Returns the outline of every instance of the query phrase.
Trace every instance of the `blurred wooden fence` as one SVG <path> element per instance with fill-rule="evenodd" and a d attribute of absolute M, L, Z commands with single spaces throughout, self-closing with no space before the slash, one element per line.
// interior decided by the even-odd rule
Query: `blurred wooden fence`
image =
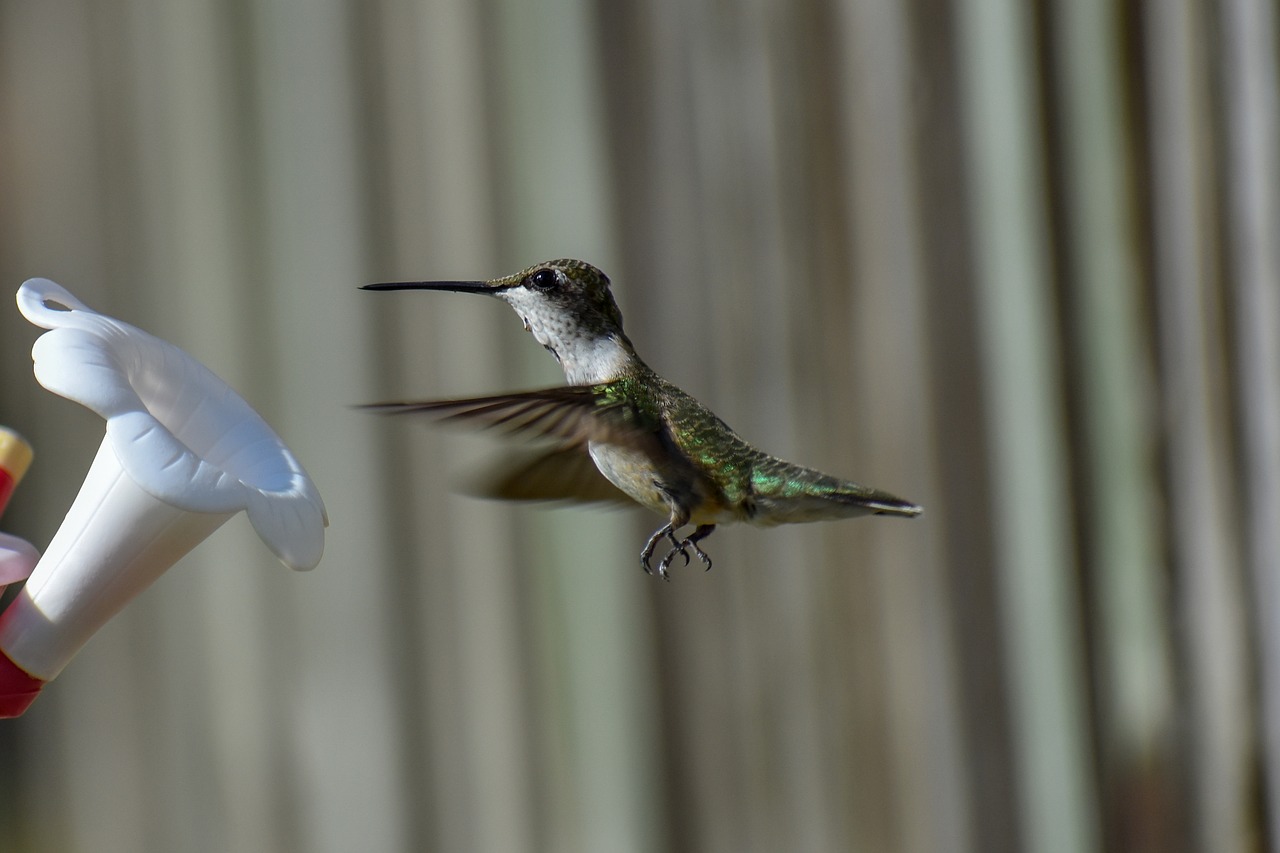
<path fill-rule="evenodd" d="M 228 525 L 104 630 L 21 720 L 0 723 L 0 849 L 7 851 L 956 851 L 1280 851 L 1280 135 L 1276 4 L 1268 0 L 708 2 L 213 0 L 5 0 L 0 14 L 0 282 L 51 276 L 93 306 L 181 344 L 238 387 L 294 447 L 324 492 L 332 520 L 325 561 L 309 576 L 280 570 L 243 521 Z M 634 341 L 653 366 L 707 402 L 746 437 L 792 459 L 877 484 L 924 503 L 924 519 L 716 533 L 714 572 L 681 571 L 669 586 L 642 575 L 635 557 L 656 516 L 492 505 L 458 496 L 449 485 L 498 449 L 489 442 L 371 418 L 350 405 L 395 396 L 473 394 L 559 382 L 557 370 L 500 304 L 460 296 L 357 293 L 357 284 L 390 278 L 487 277 L 567 254 L 610 271 Z M 43 547 L 72 499 L 100 435 L 98 419 L 34 385 L 28 353 L 37 331 L 0 307 L 0 420 L 32 438 L 38 457 L 3 525 Z"/>

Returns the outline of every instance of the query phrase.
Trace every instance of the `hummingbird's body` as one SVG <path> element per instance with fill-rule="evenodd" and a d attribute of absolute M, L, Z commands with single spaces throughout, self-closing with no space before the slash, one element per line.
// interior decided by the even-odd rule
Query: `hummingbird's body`
<path fill-rule="evenodd" d="M 366 289 L 429 289 L 487 293 L 507 301 L 521 317 L 527 330 L 561 362 L 568 387 L 463 400 L 381 404 L 375 408 L 396 412 L 432 412 L 454 419 L 465 419 L 557 440 L 558 446 L 507 477 L 497 492 L 511 498 L 608 499 L 601 482 L 577 463 L 586 454 L 602 477 L 632 500 L 669 518 L 669 522 L 651 536 L 640 557 L 647 572 L 656 544 L 665 537 L 673 545 L 656 569 L 663 578 L 677 553 L 689 561 L 688 548 L 709 568 L 712 562 L 698 544 L 720 524 L 744 520 L 762 526 L 876 514 L 916 516 L 922 508 L 894 496 L 778 459 L 749 445 L 701 403 L 656 374 L 640 359 L 622 328 L 622 319 L 603 273 L 582 261 L 562 260 L 534 266 L 516 275 L 489 282 L 433 282 L 369 285 Z M 696 530 L 681 540 L 675 532 L 691 524 Z"/>

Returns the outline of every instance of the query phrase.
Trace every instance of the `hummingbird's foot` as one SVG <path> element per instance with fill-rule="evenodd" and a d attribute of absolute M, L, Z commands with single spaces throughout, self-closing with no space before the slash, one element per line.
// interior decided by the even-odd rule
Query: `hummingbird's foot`
<path fill-rule="evenodd" d="M 684 545 L 692 548 L 699 559 L 705 566 L 705 570 L 709 571 L 712 566 L 712 562 L 709 556 L 697 545 L 698 541 L 705 538 L 714 531 L 716 525 L 700 525 L 695 530 L 682 544 L 682 553 Z M 688 563 L 688 557 L 686 553 L 686 566 Z"/>
<path fill-rule="evenodd" d="M 669 580 L 668 568 L 674 561 L 677 554 L 684 557 L 684 565 L 688 566 L 691 560 L 688 551 L 690 546 L 698 557 L 709 569 L 711 564 L 710 559 L 692 537 L 680 541 L 676 541 L 674 546 L 659 563 L 658 570 L 659 575 L 665 579 Z"/>
<path fill-rule="evenodd" d="M 676 552 L 683 552 L 682 544 L 677 540 L 674 533 L 675 527 L 674 523 L 669 523 L 657 531 L 650 537 L 641 553 L 641 561 L 642 567 L 647 574 L 654 574 L 650 561 L 658 543 L 664 536 L 669 539 L 674 547 L 659 564 L 657 572 L 662 579 L 670 581 L 670 577 L 667 570 Z M 685 553 L 686 565 L 690 562 L 687 553 Z"/>
<path fill-rule="evenodd" d="M 677 555 L 684 556 L 684 565 L 687 566 L 691 563 L 690 548 L 708 571 L 713 563 L 708 555 L 697 543 L 711 534 L 715 529 L 715 525 L 700 525 L 684 540 L 677 539 L 674 532 L 678 525 L 674 521 L 657 530 L 649 539 L 641 555 L 641 563 L 646 573 L 653 574 L 654 570 L 650 562 L 659 541 L 665 537 L 673 546 L 660 561 L 655 572 L 664 580 L 670 581 L 669 569 Z"/>

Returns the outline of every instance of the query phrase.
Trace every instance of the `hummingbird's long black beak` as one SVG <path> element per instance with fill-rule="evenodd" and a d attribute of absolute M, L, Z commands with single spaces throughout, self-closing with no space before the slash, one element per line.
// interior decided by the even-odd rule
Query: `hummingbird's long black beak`
<path fill-rule="evenodd" d="M 488 282 L 480 281 L 429 281 L 425 282 L 403 282 L 377 283 L 365 285 L 359 289 L 377 291 L 406 290 L 422 290 L 445 291 L 472 293 L 492 293 L 498 289 Z"/>

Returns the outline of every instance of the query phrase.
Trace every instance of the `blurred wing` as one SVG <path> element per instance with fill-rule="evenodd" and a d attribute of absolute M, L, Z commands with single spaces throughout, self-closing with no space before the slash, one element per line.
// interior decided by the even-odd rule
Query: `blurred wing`
<path fill-rule="evenodd" d="M 523 501 L 566 501 L 576 503 L 602 503 L 635 505 L 631 498 L 614 486 L 599 472 L 583 445 L 568 445 L 537 453 L 512 455 L 497 464 L 488 466 L 480 475 L 470 478 L 463 490 L 476 497 Z"/>
<path fill-rule="evenodd" d="M 411 402 L 390 402 L 365 406 L 369 410 L 391 414 L 429 414 L 443 421 L 468 422 L 531 438 L 546 438 L 568 444 L 585 446 L 586 442 L 599 442 L 644 449 L 657 448 L 659 424 L 643 415 L 633 407 L 609 397 L 597 386 L 567 386 L 541 390 L 465 399 Z"/>

